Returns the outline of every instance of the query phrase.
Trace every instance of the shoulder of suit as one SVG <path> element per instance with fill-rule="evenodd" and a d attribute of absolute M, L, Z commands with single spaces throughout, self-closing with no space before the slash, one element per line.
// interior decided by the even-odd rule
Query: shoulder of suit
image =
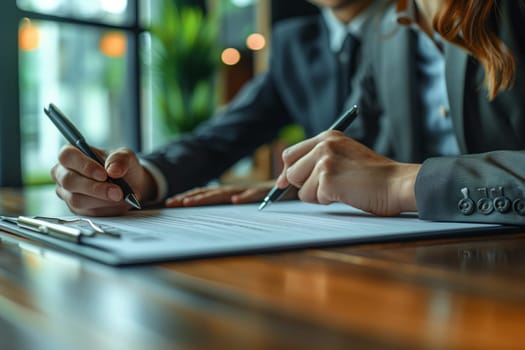
<path fill-rule="evenodd" d="M 273 30 L 273 36 L 277 38 L 290 36 L 295 37 L 299 34 L 318 33 L 321 29 L 324 24 L 323 20 L 321 15 L 314 15 L 310 16 L 305 16 L 295 17 L 279 21 L 274 25 Z"/>
<path fill-rule="evenodd" d="M 364 31 L 362 40 L 371 43 L 371 47 L 382 45 L 385 40 L 390 40 L 397 41 L 404 37 L 415 37 L 415 32 L 407 26 L 400 25 L 397 21 L 397 16 L 395 6 L 391 4 L 386 5 L 378 8 L 370 17 L 367 22 L 365 31 Z"/>
<path fill-rule="evenodd" d="M 525 13 L 525 0 L 500 0 L 501 3 L 501 1 L 506 2 L 512 5 L 516 5 L 518 9 L 522 14 Z"/>
<path fill-rule="evenodd" d="M 385 6 L 379 8 L 372 14 L 368 20 L 368 25 L 371 30 L 370 31 L 376 34 L 382 34 L 391 32 L 403 27 L 400 26 L 397 21 L 397 15 L 396 11 L 395 6 L 391 5 Z"/>

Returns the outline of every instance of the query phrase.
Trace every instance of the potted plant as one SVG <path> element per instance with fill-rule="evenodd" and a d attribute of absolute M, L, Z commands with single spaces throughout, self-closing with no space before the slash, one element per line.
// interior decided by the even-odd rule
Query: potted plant
<path fill-rule="evenodd" d="M 219 53 L 217 45 L 218 26 L 216 17 L 205 13 L 201 7 L 188 5 L 180 5 L 172 0 L 164 0 L 159 21 L 150 27 L 153 40 L 153 54 L 154 80 L 156 84 L 155 94 L 162 119 L 168 131 L 172 134 L 179 134 L 193 130 L 197 125 L 211 116 L 216 107 L 215 76 L 219 62 Z"/>

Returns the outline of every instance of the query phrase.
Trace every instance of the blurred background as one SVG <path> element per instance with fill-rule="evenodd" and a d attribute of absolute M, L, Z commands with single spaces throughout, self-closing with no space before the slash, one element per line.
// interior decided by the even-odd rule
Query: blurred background
<path fill-rule="evenodd" d="M 65 141 L 43 113 L 43 108 L 53 102 L 72 119 L 92 146 L 109 149 L 126 146 L 140 152 L 147 152 L 193 128 L 227 103 L 244 83 L 266 67 L 271 43 L 271 26 L 282 18 L 313 13 L 315 8 L 303 0 L 58 0 L 8 0 L 0 3 L 0 154 L 0 185 L 10 187 L 33 186 L 51 183 L 49 171 Z M 223 182 L 270 179 L 275 171 L 275 154 L 281 145 L 264 146 L 254 156 L 242 161 L 223 177 Z M 295 142 L 302 136 L 300 128 L 293 127 L 283 133 L 281 143 Z"/>

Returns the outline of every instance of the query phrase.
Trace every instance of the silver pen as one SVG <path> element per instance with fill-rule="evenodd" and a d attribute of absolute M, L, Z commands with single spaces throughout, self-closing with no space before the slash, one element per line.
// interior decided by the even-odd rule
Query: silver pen
<path fill-rule="evenodd" d="M 20 216 L 16 217 L 0 216 L 0 219 L 17 225 L 18 227 L 26 229 L 56 238 L 76 243 L 80 242 L 82 237 L 94 237 L 98 235 L 104 235 L 105 237 L 116 238 L 120 238 L 120 234 L 106 231 L 94 223 L 89 219 L 85 218 L 63 219 L 51 217 L 40 217 Z M 68 223 L 77 223 L 79 222 L 83 222 L 88 225 L 88 229 L 82 227 L 66 225 Z"/>

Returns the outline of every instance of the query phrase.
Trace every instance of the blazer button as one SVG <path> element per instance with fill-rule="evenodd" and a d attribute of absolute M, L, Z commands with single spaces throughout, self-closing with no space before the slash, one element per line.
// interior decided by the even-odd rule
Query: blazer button
<path fill-rule="evenodd" d="M 494 208 L 492 201 L 489 200 L 491 199 L 485 198 L 480 198 L 477 203 L 477 207 L 480 212 L 485 215 L 488 215 L 493 212 Z"/>
<path fill-rule="evenodd" d="M 523 199 L 519 198 L 513 201 L 513 208 L 514 212 L 521 216 L 525 216 L 525 202 Z"/>
<path fill-rule="evenodd" d="M 493 205 L 497 211 L 501 213 L 505 213 L 508 212 L 511 206 L 511 202 L 508 198 L 503 196 L 498 196 L 500 197 L 496 197 L 493 201 Z"/>
<path fill-rule="evenodd" d="M 463 215 L 470 215 L 474 212 L 475 208 L 475 205 L 473 201 L 469 198 L 462 198 L 458 203 L 458 208 Z"/>

